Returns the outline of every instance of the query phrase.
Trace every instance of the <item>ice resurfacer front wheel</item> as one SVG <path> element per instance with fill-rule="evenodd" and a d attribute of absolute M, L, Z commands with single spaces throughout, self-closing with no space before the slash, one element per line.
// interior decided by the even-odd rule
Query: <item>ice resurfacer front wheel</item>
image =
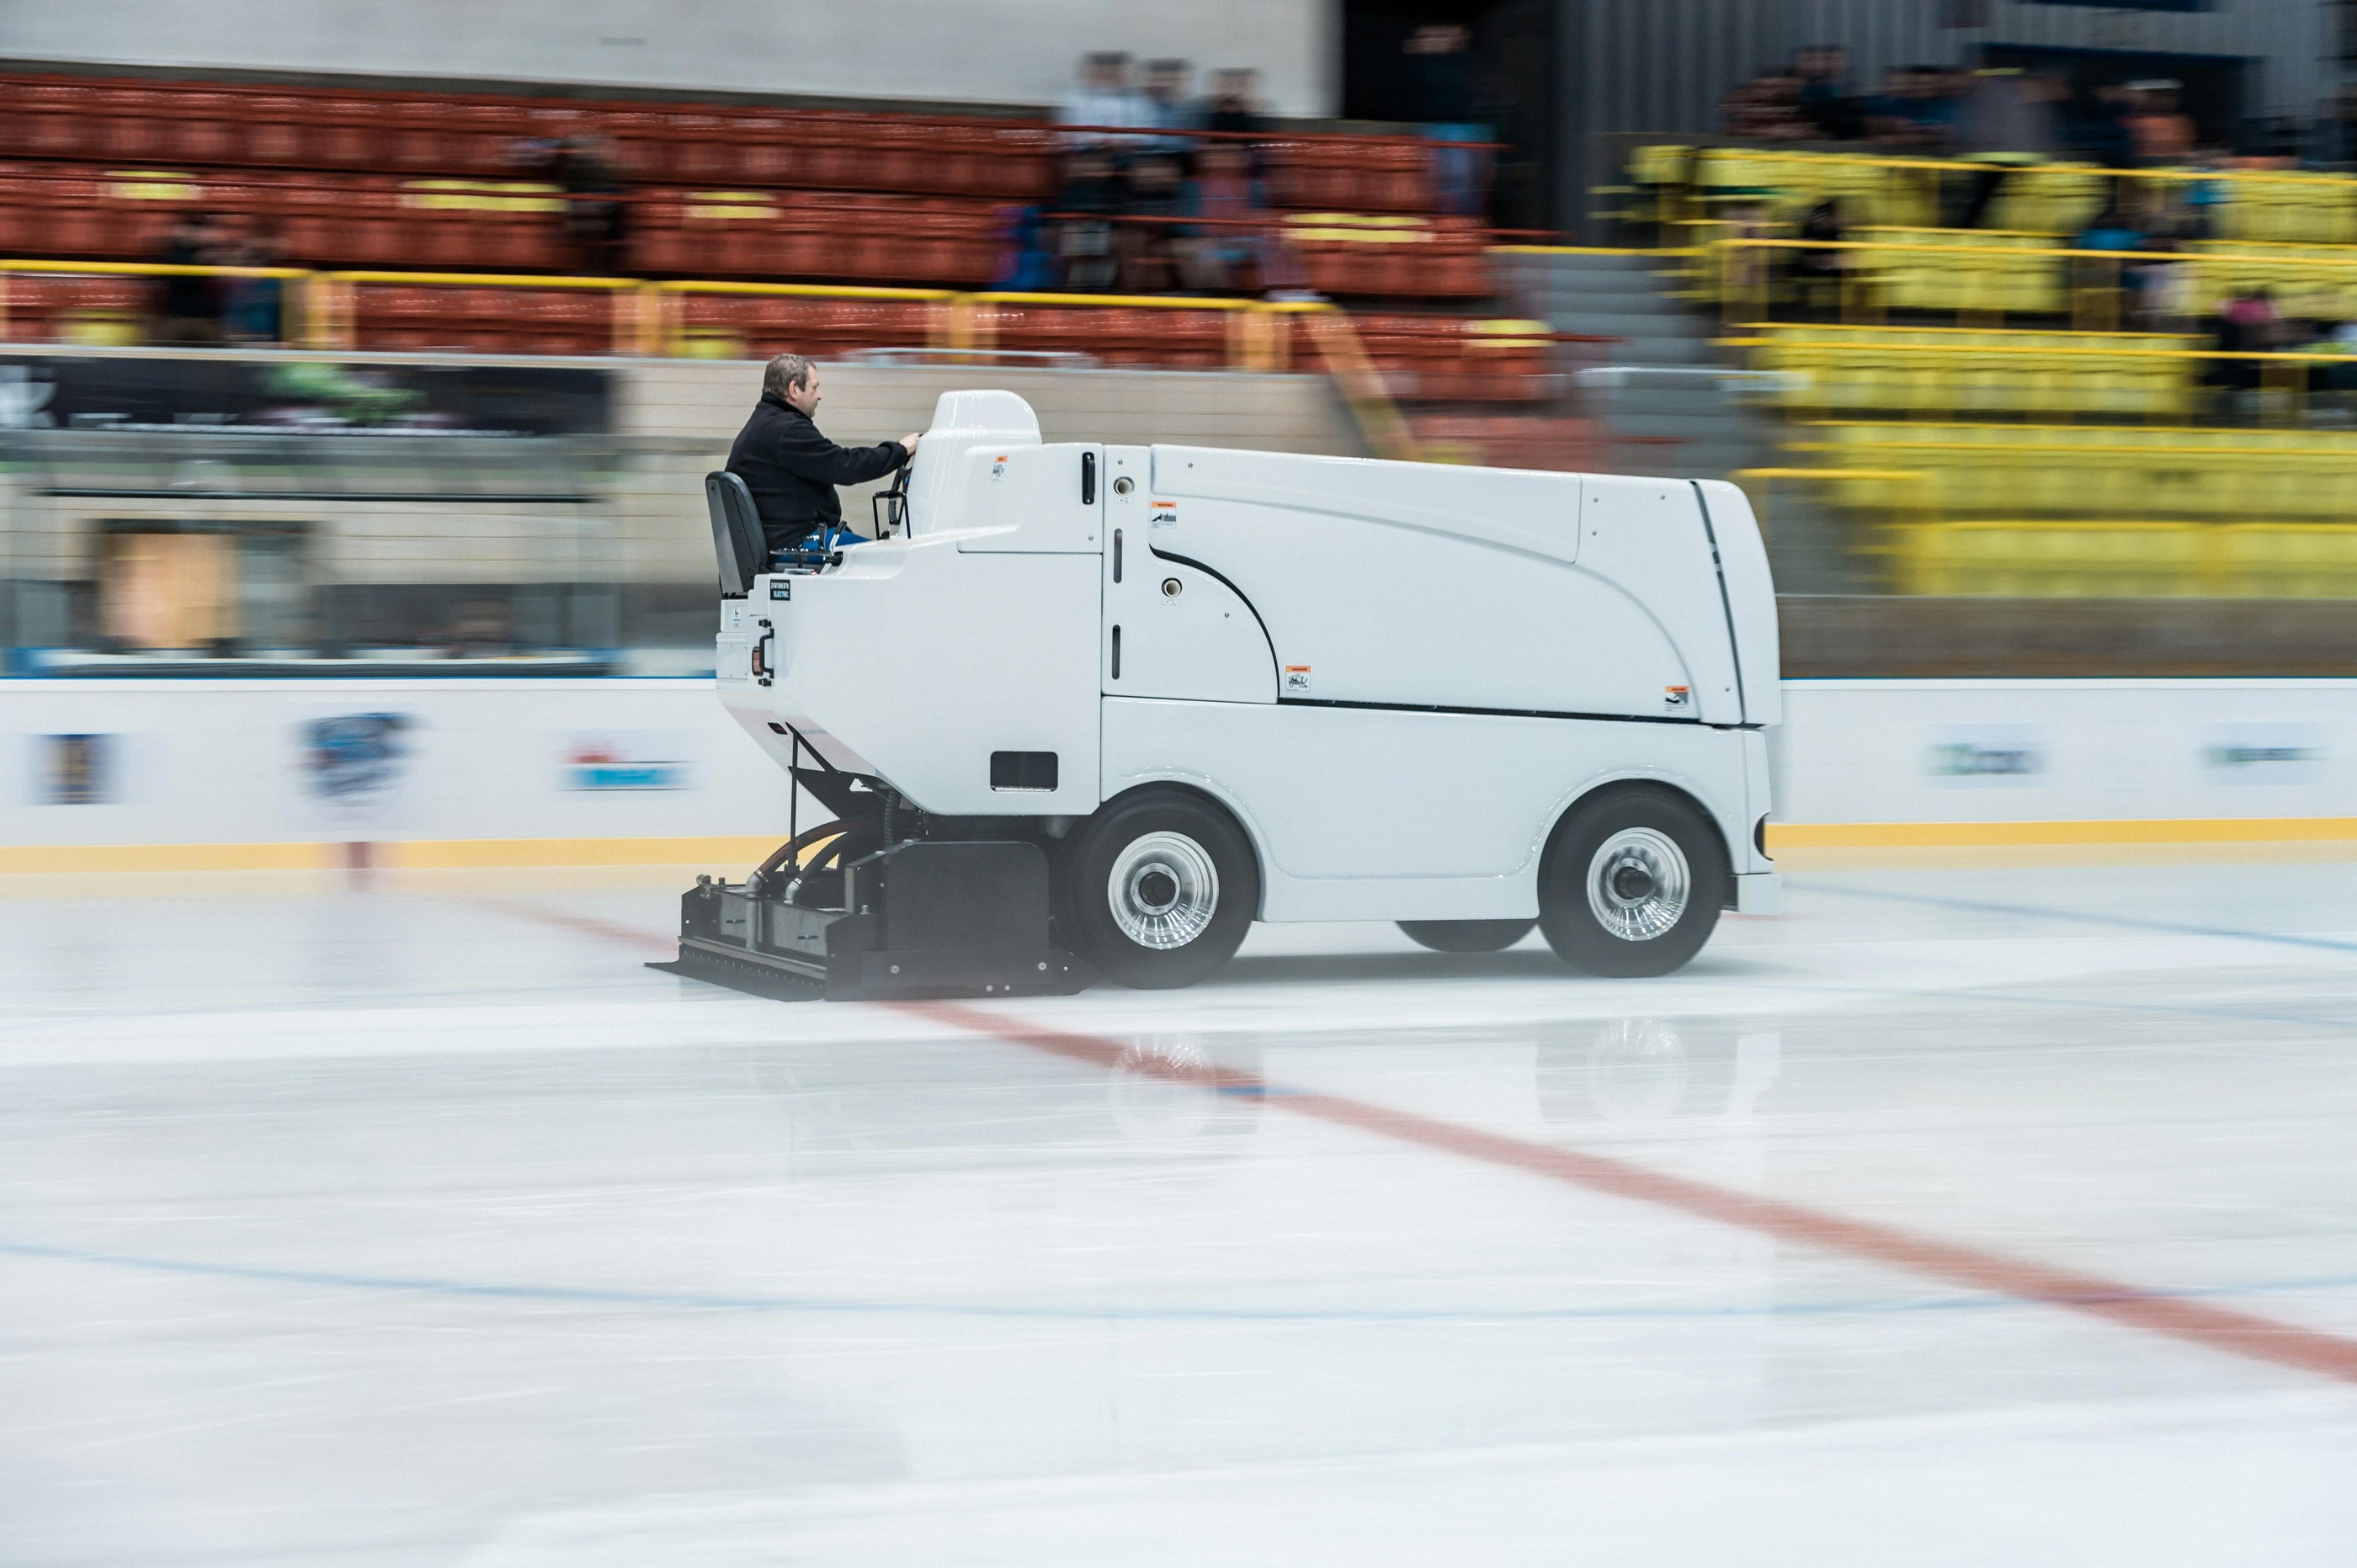
<path fill-rule="evenodd" d="M 1557 827 L 1541 864 L 1539 926 L 1557 955 L 1577 968 L 1604 977 L 1648 977 L 1666 974 L 1683 966 L 1698 951 L 1713 930 L 1725 898 L 1728 872 L 1727 854 L 1717 830 L 1684 799 L 1664 789 L 1641 786 L 1611 790 L 1576 807 Z"/>
<path fill-rule="evenodd" d="M 1065 840 L 1060 868 L 1060 903 L 1069 945 L 1104 975 L 1135 988 L 1173 988 L 1194 984 L 1222 967 L 1238 948 L 1257 910 L 1260 893 L 1256 861 L 1243 831 L 1218 807 L 1184 790 L 1149 787 L 1109 802 Z"/>

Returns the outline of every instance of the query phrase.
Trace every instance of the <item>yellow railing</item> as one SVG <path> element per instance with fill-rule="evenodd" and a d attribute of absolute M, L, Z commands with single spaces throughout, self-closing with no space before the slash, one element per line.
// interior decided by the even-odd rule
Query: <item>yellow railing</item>
<path fill-rule="evenodd" d="M 313 316 L 308 285 L 314 274 L 305 268 L 223 266 L 148 263 L 92 262 L 53 262 L 0 259 L 0 342 L 9 339 L 11 322 L 11 276 L 17 274 L 160 278 L 172 276 L 259 277 L 275 278 L 292 285 L 282 298 L 282 331 L 290 340 L 307 341 Z"/>
<path fill-rule="evenodd" d="M 316 348 L 350 349 L 355 340 L 355 289 L 365 285 L 459 287 L 511 287 L 542 290 L 605 291 L 612 296 L 612 343 L 616 353 L 652 352 L 651 301 L 641 280 L 560 274 L 422 274 L 371 270 L 317 273 L 309 287 L 311 331 L 301 340 Z"/>

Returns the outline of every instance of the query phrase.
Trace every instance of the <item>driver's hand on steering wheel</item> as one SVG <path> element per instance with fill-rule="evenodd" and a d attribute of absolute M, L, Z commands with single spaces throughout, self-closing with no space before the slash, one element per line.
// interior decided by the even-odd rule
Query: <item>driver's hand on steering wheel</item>
<path fill-rule="evenodd" d="M 920 438 L 919 433 L 911 433 L 902 437 L 899 443 L 911 458 L 916 453 Z"/>

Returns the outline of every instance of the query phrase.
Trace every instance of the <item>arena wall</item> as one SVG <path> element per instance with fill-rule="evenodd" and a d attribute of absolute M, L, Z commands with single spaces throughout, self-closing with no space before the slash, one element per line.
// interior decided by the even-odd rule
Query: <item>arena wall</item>
<path fill-rule="evenodd" d="M 1185 5 L 1138 6 L 1110 0 L 1004 0 L 951 6 L 924 0 L 871 0 L 851 6 L 813 0 L 730 0 L 679 6 L 645 0 L 584 0 L 569 5 L 414 0 L 326 6 L 298 0 L 121 0 L 101 6 L 10 5 L 0 10 L 0 57 L 148 67 L 401 76 L 1032 106 L 1049 104 L 1071 84 L 1081 51 L 1121 48 L 1142 58 L 1185 57 L 1201 68 L 1257 67 L 1269 104 L 1284 115 L 1327 115 L 1336 111 L 1331 7 L 1322 0 L 1196 0 Z"/>
<path fill-rule="evenodd" d="M 781 778 L 697 680 L 351 680 L 16 681 L 0 686 L 0 872 L 269 868 L 329 865 L 353 843 L 377 843 L 387 865 L 461 865 L 695 863 L 734 867 L 759 856 L 784 835 L 789 804 Z M 1923 682 L 1789 682 L 1787 725 L 1771 734 L 1779 800 L 1770 846 L 1778 853 L 1953 846 L 2184 845 L 2357 838 L 2357 681 Z"/>

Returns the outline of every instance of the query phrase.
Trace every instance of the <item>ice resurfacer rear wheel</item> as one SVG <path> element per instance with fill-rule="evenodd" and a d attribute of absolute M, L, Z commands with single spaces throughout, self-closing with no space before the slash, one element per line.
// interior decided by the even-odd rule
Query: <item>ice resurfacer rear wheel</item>
<path fill-rule="evenodd" d="M 1550 944 L 1567 963 L 1595 975 L 1643 978 L 1669 973 L 1685 964 L 1708 939 L 1723 905 L 1728 875 L 1727 853 L 1717 832 L 1687 800 L 1663 789 L 1637 787 L 1613 790 L 1575 808 L 1556 829 L 1541 865 L 1539 924 Z"/>
<path fill-rule="evenodd" d="M 1099 971 L 1122 983 L 1139 988 L 1174 988 L 1196 983 L 1221 967 L 1238 948 L 1258 908 L 1257 863 L 1243 832 L 1224 812 L 1200 798 L 1178 789 L 1147 788 L 1109 802 L 1070 835 L 1061 856 L 1060 901 L 1071 947 Z"/>

